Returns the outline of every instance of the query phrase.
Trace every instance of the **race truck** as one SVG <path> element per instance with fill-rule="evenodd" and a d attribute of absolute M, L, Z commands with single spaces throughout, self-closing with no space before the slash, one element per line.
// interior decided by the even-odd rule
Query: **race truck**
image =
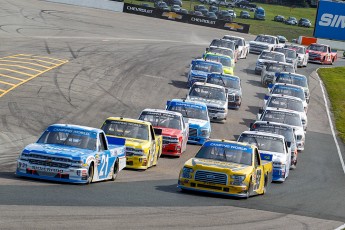
<path fill-rule="evenodd" d="M 283 47 L 284 45 L 283 43 L 279 43 L 278 37 L 270 35 L 266 35 L 260 34 L 259 36 L 258 34 L 254 41 L 249 42 L 249 51 L 250 53 L 259 54 L 263 51 L 265 50 L 272 51 L 276 48 L 279 47 Z"/>
<path fill-rule="evenodd" d="M 119 117 L 108 117 L 102 126 L 102 129 L 108 137 L 120 137 L 126 139 L 126 168 L 139 169 L 145 170 L 153 166 L 157 166 L 158 160 L 162 153 L 162 145 L 163 143 L 161 134 L 163 130 L 159 129 L 154 129 L 150 122 L 127 118 Z"/>
<path fill-rule="evenodd" d="M 206 83 L 196 82 L 190 89 L 186 99 L 192 101 L 200 102 L 204 102 L 207 106 L 209 118 L 213 121 L 223 121 L 227 119 L 228 109 L 228 99 L 226 89 L 222 86 Z"/>
<path fill-rule="evenodd" d="M 106 138 L 105 133 L 100 129 L 67 124 L 55 124 L 50 126 L 45 130 L 36 143 L 26 146 L 18 158 L 17 163 L 16 175 L 18 176 L 63 182 L 88 184 L 92 182 L 107 180 L 115 180 L 119 172 L 126 166 L 125 151 L 125 140 L 121 138 L 116 138 L 112 137 Z"/>
<path fill-rule="evenodd" d="M 207 47 L 205 52 L 203 53 L 202 58 L 204 58 L 206 54 L 210 53 L 214 53 L 224 55 L 230 57 L 233 65 L 235 65 L 235 60 L 234 51 L 232 49 L 221 47 Z"/>
<path fill-rule="evenodd" d="M 202 59 L 196 59 L 191 62 L 190 69 L 188 75 L 188 80 L 187 84 L 189 88 L 190 87 L 196 82 L 205 82 L 205 81 L 207 77 L 208 73 L 216 72 L 219 73 L 223 73 L 223 67 L 221 63 L 217 62 L 206 61 Z"/>
<path fill-rule="evenodd" d="M 238 52 L 238 58 L 241 59 L 246 58 L 249 52 L 249 45 L 245 40 L 243 37 L 239 37 L 230 35 L 225 35 L 222 39 L 234 41 L 237 46 Z"/>
<path fill-rule="evenodd" d="M 267 109 L 263 111 L 259 111 L 259 113 L 257 116 L 257 120 L 264 121 L 280 123 L 282 123 L 290 126 L 294 129 L 297 143 L 297 147 L 298 151 L 302 151 L 304 150 L 305 140 L 305 133 L 301 118 L 300 113 L 291 110 L 275 108 L 267 108 Z"/>
<path fill-rule="evenodd" d="M 308 104 L 305 95 L 306 95 L 303 87 L 302 87 L 295 85 L 283 83 L 276 83 L 274 84 L 269 84 L 268 86 L 268 90 L 269 92 L 267 96 L 274 95 L 272 94 L 277 94 L 295 97 L 299 98 L 302 100 L 304 109 L 307 114 L 308 108 Z"/>
<path fill-rule="evenodd" d="M 189 125 L 185 122 L 181 113 L 177 112 L 170 111 L 157 109 L 144 109 L 139 116 L 139 120 L 147 121 L 151 123 L 154 127 L 162 130 L 163 145 L 162 150 L 162 155 L 180 156 L 186 149 L 188 139 L 188 135 Z"/>
<path fill-rule="evenodd" d="M 256 146 L 227 140 L 210 140 L 205 143 L 197 153 L 194 158 L 189 159 L 182 168 L 179 175 L 178 186 L 182 191 L 187 190 L 197 191 L 217 194 L 247 198 L 254 195 L 265 194 L 272 179 L 272 164 L 270 156 L 267 154 L 267 161 L 262 159 Z"/>
<path fill-rule="evenodd" d="M 281 135 L 285 137 L 286 145 L 288 141 L 292 144 L 290 146 L 291 150 L 291 165 L 290 169 L 295 169 L 297 164 L 297 159 L 298 155 L 296 139 L 295 137 L 294 130 L 291 126 L 285 124 L 273 122 L 261 121 L 256 121 L 255 123 L 251 123 L 250 126 L 250 131 L 264 132 Z"/>
<path fill-rule="evenodd" d="M 284 182 L 289 175 L 291 163 L 291 147 L 290 149 L 291 144 L 290 142 L 286 142 L 285 137 L 281 135 L 264 132 L 250 131 L 245 131 L 238 137 L 238 142 L 246 143 L 257 146 L 259 152 L 262 159 L 270 159 L 273 163 L 273 172 L 272 181 Z"/>
<path fill-rule="evenodd" d="M 235 43 L 236 42 L 224 39 L 213 39 L 209 46 L 209 48 L 225 48 L 233 50 L 234 54 L 234 61 L 237 62 L 239 58 L 239 54 L 238 47 Z"/>
<path fill-rule="evenodd" d="M 293 68 L 294 67 L 296 73 L 298 66 L 298 57 L 297 53 L 295 49 L 283 48 L 279 47 L 274 49 L 275 52 L 279 52 L 284 54 L 286 59 L 286 62 L 292 64 Z"/>
<path fill-rule="evenodd" d="M 188 101 L 180 99 L 174 99 L 170 101 L 167 101 L 166 106 L 166 110 L 173 111 L 181 113 L 189 126 L 189 130 L 188 143 L 197 144 L 202 144 L 210 138 L 211 130 L 210 117 L 209 119 L 207 107 L 205 103 L 199 102 Z"/>
<path fill-rule="evenodd" d="M 261 72 L 261 82 L 264 87 L 266 87 L 271 83 L 274 81 L 276 73 L 285 72 L 295 73 L 295 69 L 292 64 L 286 63 L 277 62 L 275 63 L 271 62 L 273 63 L 267 63 L 263 68 Z"/>
<path fill-rule="evenodd" d="M 304 75 L 293 73 L 285 72 L 281 72 L 276 74 L 273 83 L 283 83 L 295 85 L 299 86 L 303 88 L 305 93 L 306 102 L 309 103 L 310 97 L 310 91 L 309 89 L 307 77 Z"/>
<path fill-rule="evenodd" d="M 308 61 L 310 62 L 314 62 L 322 64 L 330 64 L 332 65 L 337 59 L 337 52 L 332 52 L 331 47 L 327 45 L 314 43 L 307 47 L 307 53 L 309 54 L 309 58 Z"/>
<path fill-rule="evenodd" d="M 303 102 L 300 98 L 286 95 L 274 94 L 270 95 L 272 96 L 266 97 L 265 98 L 264 102 L 265 102 L 263 109 L 264 110 L 268 108 L 276 108 L 292 110 L 300 113 L 304 130 L 306 130 L 308 122 L 306 113 L 304 109 Z"/>
<path fill-rule="evenodd" d="M 228 98 L 228 108 L 230 108 L 239 109 L 241 105 L 242 99 L 242 93 L 241 82 L 240 77 L 223 74 L 219 74 L 211 73 L 213 74 L 209 74 L 206 81 L 207 83 L 219 85 L 225 87 L 227 92 Z"/>
<path fill-rule="evenodd" d="M 280 62 L 284 63 L 286 62 L 285 55 L 281 53 L 272 51 L 262 51 L 258 58 L 256 62 L 255 70 L 255 74 L 261 74 L 263 68 L 265 68 L 268 63 L 273 63 Z"/>
<path fill-rule="evenodd" d="M 230 57 L 228 56 L 223 55 L 214 53 L 207 53 L 206 55 L 205 53 L 204 59 L 207 61 L 218 62 L 222 64 L 223 68 L 223 73 L 233 75 L 234 73 L 234 65 L 235 65 Z"/>
<path fill-rule="evenodd" d="M 306 50 L 306 47 L 300 45 L 290 44 L 285 44 L 285 46 L 283 47 L 296 50 L 298 57 L 297 56 L 298 62 L 298 67 L 306 67 L 308 63 L 309 55 Z"/>

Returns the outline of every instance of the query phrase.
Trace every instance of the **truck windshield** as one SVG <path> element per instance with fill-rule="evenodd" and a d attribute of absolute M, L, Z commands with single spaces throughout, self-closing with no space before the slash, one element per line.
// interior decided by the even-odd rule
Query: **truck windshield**
<path fill-rule="evenodd" d="M 214 72 L 223 73 L 222 65 L 218 63 L 207 62 L 199 61 L 201 62 L 197 62 L 193 65 L 192 70 L 194 70 L 206 72 Z"/>
<path fill-rule="evenodd" d="M 303 103 L 302 101 L 296 100 L 292 98 L 280 97 L 276 97 L 272 96 L 267 105 L 267 107 L 270 107 L 287 109 L 300 112 L 304 112 L 304 108 Z"/>
<path fill-rule="evenodd" d="M 235 43 L 232 41 L 220 39 L 216 39 L 212 41 L 210 45 L 210 46 L 223 47 L 228 48 L 234 50 L 235 50 Z"/>
<path fill-rule="evenodd" d="M 259 150 L 280 153 L 285 153 L 285 149 L 284 147 L 285 145 L 283 139 L 275 137 L 267 136 L 252 134 L 241 134 L 241 135 L 238 141 L 247 143 L 252 144 L 258 147 Z"/>
<path fill-rule="evenodd" d="M 82 130 L 62 129 L 58 130 L 60 131 L 45 131 L 44 133 L 36 143 L 47 144 L 65 145 L 66 146 L 79 148 L 83 149 L 96 150 L 96 145 L 97 139 L 91 137 L 91 132 Z"/>
<path fill-rule="evenodd" d="M 290 96 L 297 97 L 304 101 L 305 101 L 305 95 L 302 89 L 300 88 L 291 87 L 281 86 L 277 86 L 279 87 L 274 87 L 271 93 L 274 94 L 281 94 Z"/>
<path fill-rule="evenodd" d="M 207 54 L 205 58 L 206 61 L 212 61 L 221 63 L 224 66 L 229 67 L 233 66 L 231 64 L 231 59 L 228 57 L 224 57 L 216 55 L 208 54 Z"/>
<path fill-rule="evenodd" d="M 267 111 L 263 114 L 262 121 L 267 121 L 280 123 L 289 125 L 294 126 L 302 126 L 301 118 L 300 118 L 299 114 L 295 113 L 294 113 L 279 111 L 265 110 Z"/>
<path fill-rule="evenodd" d="M 181 120 L 179 116 L 174 114 L 165 113 L 157 112 L 143 111 L 139 118 L 141 120 L 147 121 L 151 122 L 152 125 L 156 127 L 163 127 L 168 128 L 181 130 L 182 129 L 181 124 Z"/>
<path fill-rule="evenodd" d="M 207 83 L 215 84 L 218 85 L 226 87 L 224 88 L 238 89 L 240 88 L 240 84 L 239 79 L 235 78 L 230 78 L 218 76 L 211 76 L 207 78 Z"/>
<path fill-rule="evenodd" d="M 327 47 L 325 46 L 313 44 L 311 45 L 310 45 L 308 49 L 311 50 L 321 52 L 327 52 Z"/>
<path fill-rule="evenodd" d="M 276 83 L 284 83 L 296 85 L 303 87 L 308 87 L 307 82 L 307 78 L 305 76 L 301 76 L 285 74 L 280 74 L 276 79 Z"/>
<path fill-rule="evenodd" d="M 275 43 L 275 39 L 273 37 L 265 36 L 257 36 L 255 40 L 255 41 L 262 42 L 266 43 L 273 44 Z"/>
<path fill-rule="evenodd" d="M 169 107 L 169 110 L 172 111 L 180 112 L 181 113 L 183 117 L 187 118 L 204 120 L 208 121 L 208 117 L 207 110 L 203 110 L 199 108 L 186 106 L 180 105 L 174 105 Z"/>
<path fill-rule="evenodd" d="M 234 58 L 234 54 L 232 50 L 228 49 L 224 49 L 216 47 L 210 47 L 208 51 L 209 52 L 220 54 L 226 55 L 227 56 L 231 56 L 229 57 Z"/>
<path fill-rule="evenodd" d="M 267 66 L 267 71 L 272 72 L 290 72 L 294 73 L 295 71 L 293 67 L 289 65 L 287 65 L 276 63 L 271 63 L 271 64 Z"/>
<path fill-rule="evenodd" d="M 148 126 L 144 124 L 142 124 L 131 122 L 112 120 L 108 120 L 103 124 L 102 129 L 106 135 L 110 135 L 115 136 L 127 138 L 132 138 L 144 140 L 148 140 L 149 138 Z"/>
<path fill-rule="evenodd" d="M 293 143 L 295 142 L 294 133 L 292 128 L 290 127 L 282 126 L 278 125 L 266 124 L 254 123 L 250 130 L 251 131 L 266 132 L 274 134 L 276 134 L 284 136 L 286 141 Z"/>
<path fill-rule="evenodd" d="M 247 151 L 244 151 L 240 149 L 233 149 L 227 148 L 223 146 L 203 146 L 198 152 L 195 157 L 197 158 L 214 160 L 218 161 L 227 162 L 238 163 L 236 164 L 252 165 L 252 153 Z"/>
<path fill-rule="evenodd" d="M 226 97 L 225 92 L 223 88 L 219 88 L 201 85 L 196 85 L 194 84 L 189 94 L 189 96 L 194 97 L 198 97 L 211 100 L 215 100 L 226 101 Z"/>
<path fill-rule="evenodd" d="M 285 62 L 285 59 L 283 54 L 281 53 L 266 52 L 262 52 L 259 57 L 258 59 L 262 59 L 275 61 L 280 62 Z"/>

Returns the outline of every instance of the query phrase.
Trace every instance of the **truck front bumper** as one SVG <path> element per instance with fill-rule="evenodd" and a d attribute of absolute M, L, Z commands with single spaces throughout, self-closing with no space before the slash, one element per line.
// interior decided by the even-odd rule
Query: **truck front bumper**
<path fill-rule="evenodd" d="M 147 169 L 150 162 L 148 162 L 147 156 L 126 156 L 126 168 L 133 169 Z"/>

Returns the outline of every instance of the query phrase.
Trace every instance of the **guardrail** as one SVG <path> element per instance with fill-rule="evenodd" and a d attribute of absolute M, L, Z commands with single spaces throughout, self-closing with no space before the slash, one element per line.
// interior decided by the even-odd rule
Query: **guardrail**
<path fill-rule="evenodd" d="M 223 20 L 213 19 L 193 15 L 177 13 L 176 12 L 166 11 L 160 9 L 132 4 L 124 3 L 123 12 L 151 17 L 159 18 L 169 20 L 186 23 L 199 25 L 204 26 L 221 29 L 233 31 L 243 33 L 249 33 L 250 25 L 241 23 L 233 22 L 228 22 Z"/>

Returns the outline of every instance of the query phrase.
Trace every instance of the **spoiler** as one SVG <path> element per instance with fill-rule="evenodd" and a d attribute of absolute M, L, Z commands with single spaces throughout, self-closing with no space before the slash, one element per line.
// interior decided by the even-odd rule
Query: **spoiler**
<path fill-rule="evenodd" d="M 108 136 L 106 137 L 109 145 L 117 145 L 124 146 L 126 141 L 126 139 L 122 138 Z"/>
<path fill-rule="evenodd" d="M 262 160 L 271 161 L 272 161 L 273 156 L 271 154 L 261 153 L 260 152 L 260 156 Z"/>

